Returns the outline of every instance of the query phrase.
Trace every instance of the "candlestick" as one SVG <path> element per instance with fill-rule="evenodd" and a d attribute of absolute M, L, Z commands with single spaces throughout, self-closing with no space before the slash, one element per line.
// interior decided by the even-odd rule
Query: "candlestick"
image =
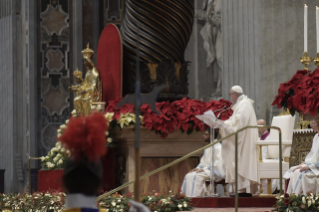
<path fill-rule="evenodd" d="M 317 67 L 319 68 L 319 53 L 317 53 L 317 57 L 313 59 L 314 62 Z M 317 40 L 317 42 L 318 42 L 318 41 Z"/>
<path fill-rule="evenodd" d="M 308 7 L 306 3 L 304 6 L 304 52 L 307 52 L 307 17 Z"/>
<path fill-rule="evenodd" d="M 316 32 L 317 38 L 316 36 L 317 40 L 316 39 L 317 42 L 317 53 L 319 53 L 319 8 L 317 5 L 316 8 Z"/>
<path fill-rule="evenodd" d="M 304 56 L 300 58 L 300 61 L 303 65 L 304 63 L 305 68 L 304 66 L 304 70 L 308 70 L 308 67 L 307 66 L 311 63 L 309 62 L 313 61 L 313 58 L 309 57 L 308 56 L 307 52 L 304 52 Z"/>

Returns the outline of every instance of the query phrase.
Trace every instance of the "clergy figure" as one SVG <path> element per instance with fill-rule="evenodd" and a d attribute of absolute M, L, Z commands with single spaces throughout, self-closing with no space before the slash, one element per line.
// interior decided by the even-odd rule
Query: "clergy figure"
<path fill-rule="evenodd" d="M 267 140 L 269 133 L 267 129 L 265 128 L 258 128 L 259 140 Z M 272 192 L 274 192 L 277 190 L 275 189 L 279 187 L 279 179 L 273 179 L 271 180 L 272 184 Z M 267 159 L 267 151 L 268 147 L 266 146 L 262 146 L 262 156 L 263 160 Z M 267 180 L 265 179 L 262 180 L 263 193 L 266 194 L 267 194 Z M 266 124 L 265 120 L 261 119 L 259 119 L 258 121 L 257 119 L 257 124 L 260 125 L 266 125 Z"/>
<path fill-rule="evenodd" d="M 257 164 L 258 152 L 256 143 L 258 139 L 258 130 L 253 128 L 242 131 L 238 135 L 238 193 L 253 193 L 257 192 L 259 179 L 257 169 Z M 229 119 L 225 121 L 226 128 L 219 129 L 221 136 L 224 137 L 248 125 L 256 125 L 257 123 L 256 117 L 253 105 L 253 101 L 243 94 L 243 89 L 237 85 L 231 88 L 229 92 L 230 97 L 234 105 L 232 106 L 233 114 Z M 231 137 L 222 141 L 222 150 L 223 166 L 225 173 L 225 181 L 230 184 L 230 192 L 234 192 L 235 186 L 235 166 L 235 136 L 231 136 Z M 239 196 L 245 196 L 245 194 L 239 194 Z"/>
<path fill-rule="evenodd" d="M 205 181 L 210 180 L 210 176 L 212 155 L 211 147 L 206 148 L 198 166 L 192 170 L 185 176 L 181 190 L 188 197 L 196 197 L 205 195 L 206 189 Z M 221 148 L 221 144 L 219 143 L 214 146 L 214 177 L 216 182 L 217 182 L 224 178 L 224 172 L 222 167 Z M 210 142 L 210 129 L 207 129 L 203 136 L 206 142 Z M 217 133 L 214 134 L 217 135 Z"/>
<path fill-rule="evenodd" d="M 287 193 L 293 193 L 298 194 L 302 193 L 305 195 L 306 193 L 311 191 L 312 193 L 317 194 L 319 191 L 319 184 L 318 186 L 319 178 L 319 137 L 317 132 L 314 137 L 311 150 L 306 157 L 304 162 L 296 166 L 291 167 L 285 174 L 283 177 L 287 179 L 290 179 L 287 190 Z M 311 120 L 310 125 L 313 130 L 318 132 L 319 130 L 318 124 L 319 120 Z"/>

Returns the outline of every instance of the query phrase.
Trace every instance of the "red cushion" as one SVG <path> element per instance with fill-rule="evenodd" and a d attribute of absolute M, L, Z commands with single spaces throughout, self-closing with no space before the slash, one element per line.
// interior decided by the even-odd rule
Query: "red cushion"
<path fill-rule="evenodd" d="M 97 53 L 97 67 L 99 70 L 101 75 L 103 88 L 102 100 L 105 102 L 112 100 L 119 100 L 122 96 L 122 41 L 120 33 L 116 25 L 112 24 L 108 24 L 104 29 L 100 37 Z"/>

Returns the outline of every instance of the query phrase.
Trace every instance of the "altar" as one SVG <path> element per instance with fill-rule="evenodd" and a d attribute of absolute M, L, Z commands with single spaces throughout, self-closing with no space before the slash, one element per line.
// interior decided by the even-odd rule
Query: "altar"
<path fill-rule="evenodd" d="M 141 175 L 143 175 L 175 160 L 179 158 L 208 144 L 204 142 L 203 136 L 203 132 L 194 132 L 190 134 L 182 133 L 181 131 L 177 130 L 170 134 L 164 139 L 159 135 L 154 132 L 149 130 L 145 127 L 141 127 L 140 132 L 140 144 L 141 166 Z M 141 181 L 141 192 L 150 192 L 154 190 L 158 192 L 170 192 L 168 191 L 178 192 L 181 187 L 184 177 L 189 171 L 197 166 L 202 153 L 198 153 L 198 154 L 178 164 L 151 176 Z M 113 135 L 113 141 L 116 146 L 116 151 L 125 158 L 126 183 L 135 180 L 135 161 L 134 159 L 135 155 L 134 148 L 135 134 L 133 126 L 122 130 L 117 130 L 110 133 Z M 133 192 L 133 183 L 128 189 Z"/>

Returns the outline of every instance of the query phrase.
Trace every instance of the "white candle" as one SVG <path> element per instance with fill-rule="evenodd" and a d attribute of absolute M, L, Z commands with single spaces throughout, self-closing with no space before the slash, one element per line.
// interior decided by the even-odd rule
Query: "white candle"
<path fill-rule="evenodd" d="M 304 52 L 307 52 L 307 15 L 308 7 L 305 3 L 304 10 Z"/>
<path fill-rule="evenodd" d="M 319 53 L 319 8 L 317 5 L 316 8 L 316 32 L 317 38 L 316 36 L 317 40 L 317 53 Z"/>

